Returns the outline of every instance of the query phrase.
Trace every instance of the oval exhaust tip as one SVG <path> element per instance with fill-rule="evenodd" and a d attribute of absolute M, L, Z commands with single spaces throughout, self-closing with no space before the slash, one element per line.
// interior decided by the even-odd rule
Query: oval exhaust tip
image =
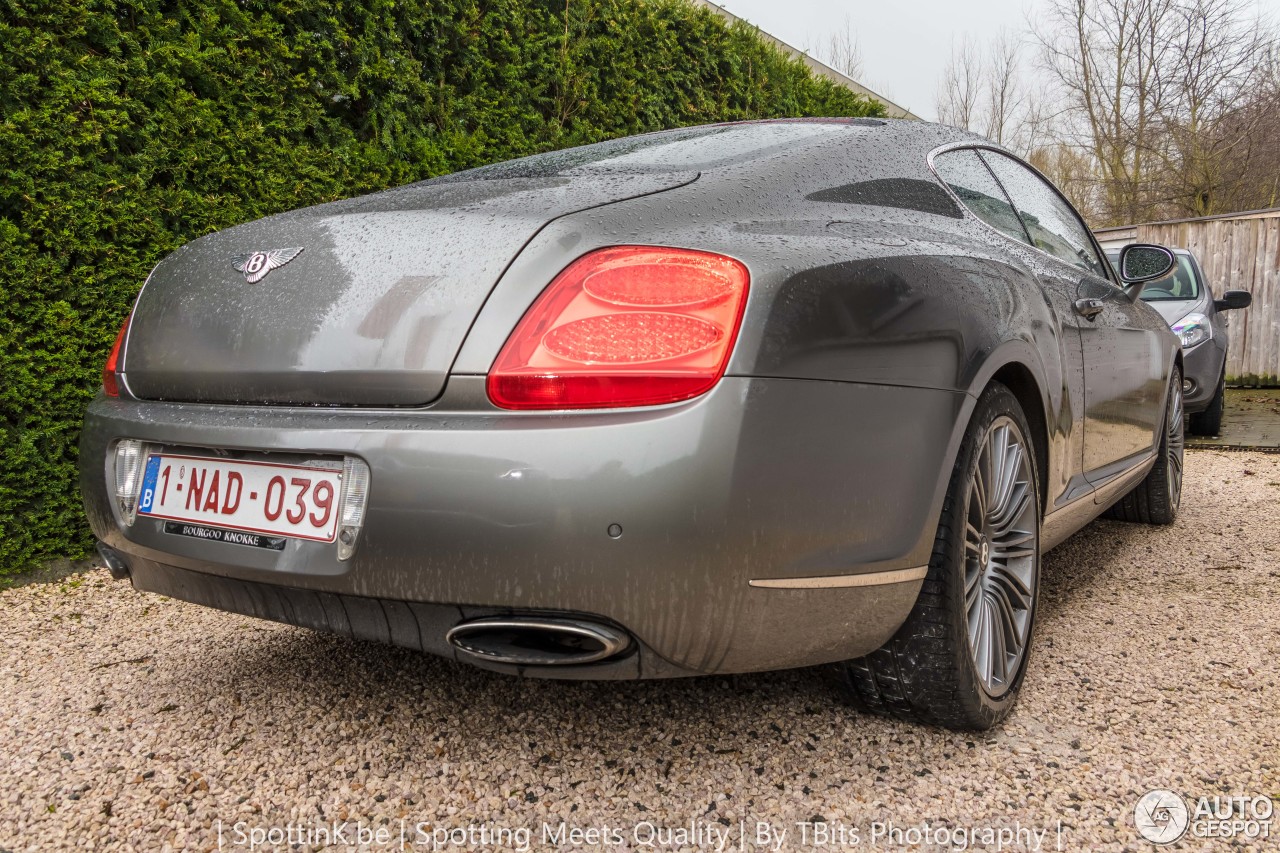
<path fill-rule="evenodd" d="M 452 628 L 446 635 L 446 640 L 458 650 L 490 662 L 533 666 L 582 665 L 604 660 L 625 651 L 632 642 L 625 632 L 605 625 L 573 619 L 530 617 L 487 617 L 462 623 Z"/>

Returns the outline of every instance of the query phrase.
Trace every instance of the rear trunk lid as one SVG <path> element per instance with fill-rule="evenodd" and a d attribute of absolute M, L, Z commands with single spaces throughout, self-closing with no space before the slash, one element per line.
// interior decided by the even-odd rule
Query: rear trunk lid
<path fill-rule="evenodd" d="M 181 248 L 158 264 L 139 297 L 122 357 L 128 390 L 142 399 L 224 403 L 377 406 L 427 405 L 442 392 L 449 369 L 476 315 L 509 262 L 547 222 L 573 212 L 677 187 L 696 179 L 697 173 L 662 173 L 432 182 L 278 215 L 208 235 Z M 284 262 L 250 284 L 261 257 L 243 270 L 245 256 L 272 252 Z"/>

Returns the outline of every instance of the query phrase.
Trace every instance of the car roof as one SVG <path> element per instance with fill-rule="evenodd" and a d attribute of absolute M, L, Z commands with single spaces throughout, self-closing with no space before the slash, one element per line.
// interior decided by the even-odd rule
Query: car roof
<path fill-rule="evenodd" d="M 539 154 L 443 176 L 434 180 L 439 183 L 483 179 L 554 177 L 588 173 L 654 173 L 697 172 L 705 182 L 756 170 L 767 176 L 791 162 L 808 163 L 801 171 L 811 170 L 822 157 L 837 156 L 847 163 L 856 162 L 871 176 L 918 176 L 927 169 L 926 158 L 935 148 L 952 143 L 969 143 L 1001 148 L 985 138 L 961 129 L 917 120 L 859 117 L 805 117 L 719 123 L 664 130 Z"/>

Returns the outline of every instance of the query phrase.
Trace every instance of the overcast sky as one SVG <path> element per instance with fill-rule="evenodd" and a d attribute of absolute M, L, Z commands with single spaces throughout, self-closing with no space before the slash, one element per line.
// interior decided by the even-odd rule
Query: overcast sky
<path fill-rule="evenodd" d="M 950 55 L 952 43 L 967 33 L 984 45 L 1003 26 L 1019 34 L 1025 32 L 1027 15 L 1034 16 L 1045 0 L 712 0 L 800 50 L 820 43 L 835 28 L 842 29 L 847 14 L 859 39 L 865 69 L 861 83 L 928 120 L 936 118 L 935 95 L 938 82 Z M 1280 18 L 1280 0 L 1256 0 L 1260 11 L 1273 18 Z"/>

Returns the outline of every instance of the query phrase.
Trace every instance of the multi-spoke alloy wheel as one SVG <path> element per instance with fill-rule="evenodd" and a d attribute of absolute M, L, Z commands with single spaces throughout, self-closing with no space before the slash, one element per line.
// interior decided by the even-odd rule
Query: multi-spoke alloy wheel
<path fill-rule="evenodd" d="M 844 664 L 843 672 L 855 703 L 864 709 L 957 729 L 990 729 L 1011 711 L 1026 672 L 1034 627 L 1038 589 L 1041 498 L 1036 447 L 1023 407 L 1009 388 L 995 381 L 979 396 L 951 473 L 927 573 L 912 612 L 897 633 L 877 651 Z"/>
<path fill-rule="evenodd" d="M 965 607 L 970 654 L 978 677 L 989 694 L 999 696 L 1007 691 L 1026 651 L 1035 593 L 1038 544 L 1037 508 L 1029 450 L 1016 423 L 1007 416 L 1000 416 L 989 426 L 970 485 L 965 528 Z"/>
<path fill-rule="evenodd" d="M 1107 517 L 1124 521 L 1164 525 L 1171 524 L 1176 520 L 1182 489 L 1185 440 L 1184 427 L 1184 412 L 1181 370 L 1175 366 L 1170 375 L 1163 429 L 1158 429 L 1155 434 L 1158 444 L 1154 462 L 1145 479 L 1106 511 Z"/>
<path fill-rule="evenodd" d="M 1175 514 L 1179 506 L 1182 484 L 1185 442 L 1183 396 L 1180 380 L 1174 387 L 1167 407 L 1166 430 L 1166 451 L 1168 474 L 1169 504 Z"/>

